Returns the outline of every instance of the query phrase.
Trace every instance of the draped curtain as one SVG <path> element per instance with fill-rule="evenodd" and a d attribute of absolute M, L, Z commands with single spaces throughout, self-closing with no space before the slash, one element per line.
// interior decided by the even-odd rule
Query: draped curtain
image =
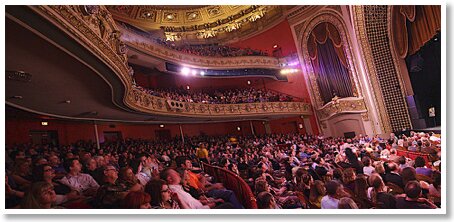
<path fill-rule="evenodd" d="M 441 29 L 441 6 L 437 5 L 424 5 L 413 6 L 408 5 L 404 6 L 394 6 L 393 13 L 392 29 L 394 37 L 394 45 L 400 57 L 404 59 L 407 55 L 411 55 L 415 53 Z"/>
<path fill-rule="evenodd" d="M 314 28 L 309 37 L 308 44 L 308 49 L 309 55 L 312 61 L 312 65 L 315 73 L 317 82 L 322 100 L 325 104 L 331 101 L 331 100 L 335 95 L 341 97 L 349 97 L 353 96 L 352 87 L 345 55 L 342 46 L 342 42 L 338 31 L 331 23 L 321 23 Z"/>

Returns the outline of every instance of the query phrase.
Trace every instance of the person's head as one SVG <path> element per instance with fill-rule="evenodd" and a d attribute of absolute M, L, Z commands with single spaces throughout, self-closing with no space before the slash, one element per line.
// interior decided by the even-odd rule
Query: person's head
<path fill-rule="evenodd" d="M 32 184 L 27 192 L 25 192 L 25 195 L 22 201 L 21 207 L 25 209 L 39 209 L 50 208 L 52 204 L 56 202 L 56 194 L 52 185 L 52 184 L 46 182 L 40 181 L 41 182 L 36 182 Z"/>
<path fill-rule="evenodd" d="M 53 154 L 54 155 L 50 155 L 48 158 L 48 164 L 52 166 L 52 167 L 56 167 L 60 165 L 61 162 L 59 157 L 58 156 Z"/>
<path fill-rule="evenodd" d="M 337 194 L 340 187 L 341 187 L 339 183 L 337 181 L 333 180 L 330 181 L 325 184 L 326 192 L 326 194 L 332 197 L 336 196 L 336 194 Z"/>
<path fill-rule="evenodd" d="M 366 177 L 363 175 L 358 175 L 356 179 L 355 180 L 354 192 L 356 196 L 361 197 L 366 197 L 367 193 L 367 190 L 369 186 Z"/>
<path fill-rule="evenodd" d="M 392 172 L 397 172 L 398 170 L 399 169 L 397 164 L 393 162 L 389 162 L 388 165 L 389 171 Z"/>
<path fill-rule="evenodd" d="M 118 172 L 116 168 L 112 165 L 107 165 L 103 167 L 104 179 L 105 182 L 111 182 L 111 183 L 115 182 L 118 178 Z"/>
<path fill-rule="evenodd" d="M 91 171 L 92 171 L 96 170 L 97 166 L 97 163 L 95 159 L 93 158 L 88 158 L 87 160 L 86 158 L 84 165 L 86 170 Z"/>
<path fill-rule="evenodd" d="M 107 162 L 105 158 L 103 157 L 105 156 L 95 156 L 94 159 L 96 161 L 98 169 L 99 168 L 106 166 Z"/>
<path fill-rule="evenodd" d="M 362 159 L 362 162 L 364 166 L 370 166 L 371 165 L 371 161 L 370 157 L 366 156 L 365 155 Z"/>
<path fill-rule="evenodd" d="M 382 190 L 385 186 L 383 180 L 379 174 L 374 173 L 370 176 L 369 180 L 370 182 L 370 186 L 374 188 L 377 192 L 378 191 Z"/>
<path fill-rule="evenodd" d="M 165 180 L 169 185 L 179 185 L 181 182 L 181 177 L 179 173 L 175 170 L 171 168 L 170 168 L 163 170 L 161 173 L 161 179 Z"/>
<path fill-rule="evenodd" d="M 412 199 L 419 198 L 420 194 L 421 196 L 422 189 L 419 182 L 415 180 L 407 182 L 407 183 L 404 190 L 407 197 Z"/>
<path fill-rule="evenodd" d="M 269 186 L 266 180 L 257 180 L 255 184 L 255 191 L 257 194 L 262 192 L 267 191 L 269 192 Z"/>
<path fill-rule="evenodd" d="M 375 164 L 375 172 L 379 174 L 383 174 L 385 173 L 385 169 L 383 163 L 379 161 L 378 160 Z"/>
<path fill-rule="evenodd" d="M 33 166 L 44 165 L 44 164 L 48 164 L 48 163 L 47 159 L 41 156 L 39 156 L 35 158 L 33 162 Z"/>
<path fill-rule="evenodd" d="M 32 175 L 33 179 L 34 182 L 43 181 L 51 181 L 55 176 L 55 172 L 53 168 L 49 165 L 45 164 L 46 165 L 39 165 L 34 167 L 32 171 Z"/>
<path fill-rule="evenodd" d="M 276 207 L 276 203 L 274 198 L 271 193 L 265 191 L 260 193 L 257 196 L 257 205 L 258 209 L 275 209 Z"/>
<path fill-rule="evenodd" d="M 185 169 L 192 169 L 193 165 L 192 167 L 192 162 L 188 157 L 184 156 L 180 156 L 175 159 L 175 160 L 178 167 L 181 167 Z"/>
<path fill-rule="evenodd" d="M 145 192 L 149 194 L 152 198 L 150 202 L 152 206 L 160 206 L 161 203 L 168 201 L 171 199 L 171 192 L 168 186 L 166 181 L 161 179 L 152 179 L 146 184 L 145 188 Z"/>
<path fill-rule="evenodd" d="M 414 164 L 415 167 L 424 167 L 426 164 L 424 158 L 420 156 L 416 157 Z"/>
<path fill-rule="evenodd" d="M 344 174 L 342 169 L 341 168 L 337 168 L 333 170 L 333 178 L 339 180 L 339 181 L 343 181 L 344 179 Z"/>
<path fill-rule="evenodd" d="M 401 155 L 398 159 L 398 163 L 402 165 L 406 164 L 406 157 L 402 156 Z"/>
<path fill-rule="evenodd" d="M 348 197 L 344 197 L 340 199 L 338 205 L 338 209 L 358 209 L 358 208 L 357 204 L 350 198 Z"/>
<path fill-rule="evenodd" d="M 30 162 L 25 159 L 19 158 L 17 159 L 16 160 L 14 166 L 14 172 L 21 174 L 29 174 L 30 172 Z"/>
<path fill-rule="evenodd" d="M 130 181 L 135 181 L 136 178 L 131 167 L 124 167 L 122 168 L 121 168 L 119 173 L 119 177 L 121 180 Z"/>
<path fill-rule="evenodd" d="M 126 209 L 151 209 L 151 205 L 150 204 L 151 198 L 149 194 L 142 191 L 130 191 L 126 196 L 123 201 L 123 208 Z"/>
<path fill-rule="evenodd" d="M 66 171 L 66 172 L 70 173 L 80 173 L 81 171 L 81 164 L 80 164 L 78 159 L 76 158 L 72 158 L 67 160 L 64 162 L 64 167 Z"/>
<path fill-rule="evenodd" d="M 412 167 L 407 167 L 403 169 L 400 174 L 402 178 L 403 183 L 405 184 L 409 181 L 416 180 L 416 170 Z"/>
<path fill-rule="evenodd" d="M 343 183 L 346 184 L 347 184 L 355 180 L 356 178 L 356 173 L 354 168 L 349 168 L 344 171 L 344 178 Z"/>
<path fill-rule="evenodd" d="M 310 190 L 309 200 L 314 201 L 318 198 L 326 195 L 326 191 L 325 186 L 323 182 L 319 180 L 315 180 L 313 184 L 311 185 Z"/>

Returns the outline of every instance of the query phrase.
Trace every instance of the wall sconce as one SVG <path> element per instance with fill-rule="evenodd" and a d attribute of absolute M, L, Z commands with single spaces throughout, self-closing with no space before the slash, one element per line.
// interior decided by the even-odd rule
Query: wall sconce
<path fill-rule="evenodd" d="M 41 125 L 44 126 L 48 126 L 48 122 L 43 121 L 42 123 L 41 121 Z"/>

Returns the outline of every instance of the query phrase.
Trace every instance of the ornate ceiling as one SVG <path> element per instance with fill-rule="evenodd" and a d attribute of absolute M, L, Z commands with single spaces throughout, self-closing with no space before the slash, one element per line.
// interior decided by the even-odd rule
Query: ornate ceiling
<path fill-rule="evenodd" d="M 154 33 L 159 29 L 159 37 L 168 41 L 179 41 L 181 40 L 193 42 L 219 42 L 234 41 L 262 30 L 268 28 L 285 19 L 284 13 L 295 6 L 271 5 L 266 5 L 262 6 L 254 5 L 217 5 L 205 6 L 201 5 L 181 6 L 155 6 L 151 5 L 145 6 L 137 6 L 129 5 L 127 6 L 106 6 L 112 14 L 115 20 L 129 24 L 149 32 Z"/>

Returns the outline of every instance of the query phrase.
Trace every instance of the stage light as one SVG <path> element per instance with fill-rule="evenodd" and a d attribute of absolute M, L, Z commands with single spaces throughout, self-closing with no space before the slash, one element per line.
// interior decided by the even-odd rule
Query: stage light
<path fill-rule="evenodd" d="M 241 131 L 241 128 L 239 127 L 237 127 L 237 131 Z"/>
<path fill-rule="evenodd" d="M 248 80 L 247 83 L 249 85 L 251 85 L 251 81 Z"/>
<path fill-rule="evenodd" d="M 197 70 L 192 70 L 192 75 L 195 76 L 196 76 L 197 72 Z"/>
<path fill-rule="evenodd" d="M 43 122 L 45 121 L 41 122 L 41 125 L 44 126 L 48 126 L 48 122 Z"/>
<path fill-rule="evenodd" d="M 190 90 L 190 86 L 188 84 L 186 87 L 187 90 Z"/>
<path fill-rule="evenodd" d="M 164 125 L 162 124 L 158 126 L 161 128 L 164 128 Z"/>
<path fill-rule="evenodd" d="M 201 76 L 204 76 L 205 74 L 204 70 L 203 72 L 202 70 L 200 73 Z"/>
<path fill-rule="evenodd" d="M 179 71 L 184 75 L 188 75 L 189 74 L 191 70 L 189 68 L 185 67 L 184 67 Z"/>

